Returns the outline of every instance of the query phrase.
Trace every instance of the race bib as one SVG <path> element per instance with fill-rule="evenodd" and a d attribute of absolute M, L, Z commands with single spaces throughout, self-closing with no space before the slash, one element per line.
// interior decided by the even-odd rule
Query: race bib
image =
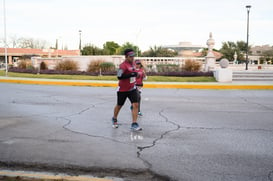
<path fill-rule="evenodd" d="M 136 81 L 136 77 L 130 77 L 130 83 L 134 83 Z"/>

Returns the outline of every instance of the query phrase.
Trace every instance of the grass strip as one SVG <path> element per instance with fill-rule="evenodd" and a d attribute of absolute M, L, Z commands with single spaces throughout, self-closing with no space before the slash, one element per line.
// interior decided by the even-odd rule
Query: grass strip
<path fill-rule="evenodd" d="M 99 76 L 81 75 L 77 75 L 49 74 L 36 74 L 22 73 L 8 72 L 8 77 L 13 77 L 30 78 L 34 78 L 51 79 L 55 79 L 74 80 L 98 80 L 115 81 L 117 80 L 116 76 Z M 147 81 L 144 82 L 216 82 L 215 78 L 213 77 L 206 76 L 188 77 L 184 77 L 166 76 L 149 76 Z M 0 71 L 0 76 L 5 76 L 5 71 Z"/>

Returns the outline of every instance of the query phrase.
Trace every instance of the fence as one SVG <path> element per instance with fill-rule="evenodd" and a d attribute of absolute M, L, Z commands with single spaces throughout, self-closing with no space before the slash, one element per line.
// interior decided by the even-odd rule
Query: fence
<path fill-rule="evenodd" d="M 106 62 L 110 62 L 114 63 L 114 64 L 117 68 L 121 62 L 124 61 L 124 56 L 71 56 L 67 57 L 57 58 L 50 58 L 32 57 L 32 62 L 33 66 L 37 68 L 40 64 L 41 62 L 45 62 L 48 66 L 50 69 L 54 69 L 55 65 L 60 61 L 67 60 L 72 60 L 78 62 L 80 71 L 86 71 L 89 63 L 92 61 L 102 60 Z M 161 64 L 173 64 L 178 65 L 181 67 L 184 65 L 186 60 L 194 60 L 202 62 L 204 68 L 205 57 L 135 57 L 135 59 L 138 59 L 142 61 L 145 66 L 152 67 L 156 68 L 156 65 Z M 257 65 L 259 64 L 249 64 L 248 67 L 249 70 L 258 70 L 258 66 L 260 66 L 260 69 L 265 70 L 273 70 L 273 65 L 263 64 Z M 229 68 L 233 70 L 244 70 L 245 68 L 245 64 L 234 64 L 230 62 Z M 218 62 L 216 62 L 215 68 L 219 68 L 220 67 Z"/>

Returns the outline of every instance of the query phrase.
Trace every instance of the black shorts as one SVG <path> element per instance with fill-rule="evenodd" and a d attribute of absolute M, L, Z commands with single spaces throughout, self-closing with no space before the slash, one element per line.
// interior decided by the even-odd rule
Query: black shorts
<path fill-rule="evenodd" d="M 138 95 L 139 97 L 137 89 L 133 89 L 135 90 L 124 92 L 117 92 L 117 105 L 122 106 L 123 106 L 125 102 L 127 97 L 128 97 L 131 103 L 135 103 L 138 102 Z"/>

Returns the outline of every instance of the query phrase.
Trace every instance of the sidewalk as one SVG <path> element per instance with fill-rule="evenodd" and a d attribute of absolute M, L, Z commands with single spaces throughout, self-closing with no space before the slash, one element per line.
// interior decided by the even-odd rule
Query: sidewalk
<path fill-rule="evenodd" d="M 265 90 L 266 89 L 273 90 L 273 81 L 234 81 L 236 82 L 229 83 L 207 82 L 144 82 L 144 88 L 166 88 L 187 89 L 253 89 L 258 90 L 256 89 L 261 89 Z M 44 85 L 53 85 L 76 86 L 80 86 L 103 87 L 117 87 L 117 81 L 110 81 L 88 80 L 76 80 L 54 79 L 24 78 L 14 77 L 10 77 L 0 76 L 0 82 L 7 83 L 31 84 Z"/>

